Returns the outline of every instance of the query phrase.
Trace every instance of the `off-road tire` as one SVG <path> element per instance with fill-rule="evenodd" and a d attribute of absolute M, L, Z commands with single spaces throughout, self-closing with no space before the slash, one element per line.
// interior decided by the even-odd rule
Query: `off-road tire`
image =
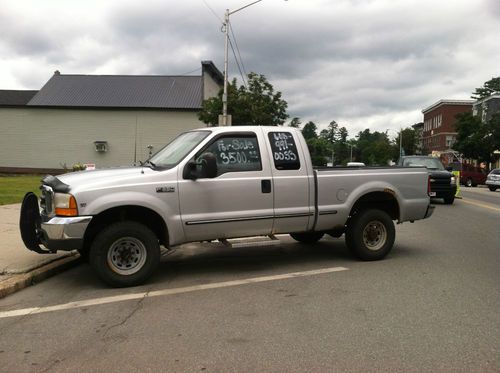
<path fill-rule="evenodd" d="M 371 261 L 383 259 L 392 250 L 395 239 L 395 229 L 393 221 L 386 212 L 378 209 L 366 209 L 359 212 L 352 217 L 348 224 L 346 232 L 346 243 L 351 252 L 358 258 L 365 261 Z"/>
<path fill-rule="evenodd" d="M 290 233 L 290 236 L 295 240 L 302 243 L 315 243 L 321 239 L 324 235 L 324 233 L 322 232 L 304 232 L 300 233 Z"/>
<path fill-rule="evenodd" d="M 160 249 L 158 239 L 156 236 L 149 228 L 142 224 L 130 221 L 126 221 L 113 224 L 101 231 L 96 237 L 92 244 L 89 256 L 90 264 L 104 282 L 114 287 L 123 287 L 136 286 L 145 282 L 153 273 L 157 268 L 160 262 Z"/>

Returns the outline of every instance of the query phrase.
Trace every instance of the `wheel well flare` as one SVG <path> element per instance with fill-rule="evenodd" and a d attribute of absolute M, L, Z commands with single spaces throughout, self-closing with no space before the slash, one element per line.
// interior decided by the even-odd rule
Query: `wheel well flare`
<path fill-rule="evenodd" d="M 152 210 L 144 207 L 130 205 L 132 206 L 122 206 L 109 209 L 104 211 L 93 217 L 85 233 L 84 242 L 85 247 L 88 248 L 95 237 L 103 228 L 115 222 L 124 221 L 133 221 L 143 224 L 153 231 L 162 245 L 168 246 L 168 231 L 165 223 L 163 219 L 159 214 Z"/>
<path fill-rule="evenodd" d="M 400 211 L 398 202 L 394 195 L 388 192 L 371 192 L 360 197 L 356 202 L 351 210 L 349 215 L 352 216 L 358 212 L 362 210 L 370 208 L 374 208 L 382 210 L 388 213 L 392 220 L 398 220 L 400 217 Z"/>

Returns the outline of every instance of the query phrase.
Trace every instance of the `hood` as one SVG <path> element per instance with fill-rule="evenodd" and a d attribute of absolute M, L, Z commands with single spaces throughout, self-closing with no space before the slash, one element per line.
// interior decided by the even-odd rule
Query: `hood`
<path fill-rule="evenodd" d="M 447 179 L 451 178 L 452 174 L 451 173 L 447 171 L 437 170 L 428 170 L 430 176 L 437 179 L 443 179 L 447 178 Z"/>
<path fill-rule="evenodd" d="M 57 176 L 57 179 L 68 186 L 70 193 L 74 193 L 80 190 L 85 190 L 123 185 L 130 183 L 139 183 L 149 175 L 158 173 L 158 171 L 154 171 L 147 167 L 130 167 L 128 168 L 114 168 L 99 170 L 74 172 Z"/>

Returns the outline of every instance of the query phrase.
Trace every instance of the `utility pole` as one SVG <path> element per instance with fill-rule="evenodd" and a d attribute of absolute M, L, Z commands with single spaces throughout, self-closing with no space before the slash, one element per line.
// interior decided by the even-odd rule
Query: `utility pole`
<path fill-rule="evenodd" d="M 231 11 L 228 9 L 226 9 L 223 27 L 224 27 L 225 39 L 224 64 L 224 87 L 222 99 L 223 107 L 222 115 L 219 121 L 219 125 L 224 126 L 231 125 L 231 120 L 228 120 L 228 113 L 227 115 L 228 107 L 228 58 L 229 36 L 229 16 L 237 12 L 257 3 L 261 2 L 263 0 L 258 0 L 250 3 L 235 10 Z"/>

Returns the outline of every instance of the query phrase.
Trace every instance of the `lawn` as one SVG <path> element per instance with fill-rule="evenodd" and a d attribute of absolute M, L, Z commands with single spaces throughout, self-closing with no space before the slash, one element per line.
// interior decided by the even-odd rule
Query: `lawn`
<path fill-rule="evenodd" d="M 34 192 L 38 195 L 40 195 L 39 187 L 42 176 L 40 175 L 24 175 L 8 176 L 0 175 L 0 205 L 12 204 L 21 202 L 25 194 L 30 191 Z"/>

